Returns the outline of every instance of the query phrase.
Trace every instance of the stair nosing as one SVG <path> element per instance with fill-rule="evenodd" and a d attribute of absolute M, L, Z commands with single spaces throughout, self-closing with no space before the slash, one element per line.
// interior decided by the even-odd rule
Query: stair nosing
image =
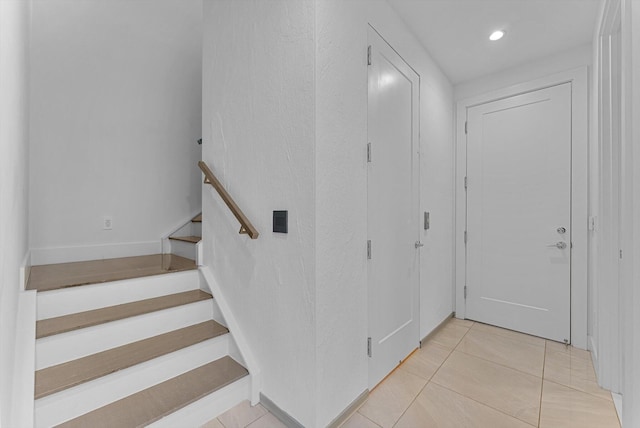
<path fill-rule="evenodd" d="M 173 236 L 169 237 L 170 240 L 174 240 L 191 243 L 198 243 L 202 238 L 201 236 L 191 235 L 187 236 Z"/>
<path fill-rule="evenodd" d="M 168 415 L 181 409 L 249 375 L 247 369 L 238 363 L 228 355 L 143 390 L 135 393 L 60 424 L 56 427 L 112 426 L 115 421 L 107 419 L 103 414 L 110 411 L 118 415 L 125 415 L 140 419 L 131 413 L 119 408 L 126 407 L 131 401 L 140 400 L 147 406 L 158 405 L 163 408 L 158 413 L 143 421 L 131 421 L 131 425 L 126 426 L 142 427 L 153 423 Z M 189 381 L 193 377 L 197 379 L 203 378 L 203 374 L 210 370 L 216 370 L 228 374 L 231 369 L 238 371 L 227 378 L 217 379 L 214 385 L 185 398 L 184 394 L 179 395 L 183 400 L 169 406 L 160 404 L 158 395 L 162 393 L 164 388 L 172 393 L 185 392 L 180 390 L 180 384 Z M 142 407 L 138 405 L 133 408 Z M 95 423 L 100 420 L 100 424 Z"/>
<path fill-rule="evenodd" d="M 212 299 L 211 295 L 199 289 L 184 292 L 172 294 L 110 306 L 103 308 L 80 312 L 36 321 L 36 339 L 39 339 L 107 323 L 155 312 L 180 306 L 207 300 Z M 110 310 L 126 308 L 133 308 L 144 303 L 148 304 L 153 301 L 169 300 L 170 297 L 176 298 L 177 296 L 184 297 L 193 294 L 195 298 L 191 298 L 185 301 L 180 301 L 160 306 L 155 308 L 140 310 L 106 319 L 100 316 Z M 90 316 L 91 313 L 96 317 L 92 320 L 82 322 L 55 330 L 39 333 L 39 330 L 46 329 L 46 325 L 52 322 L 59 321 L 65 318 L 68 319 Z"/>
<path fill-rule="evenodd" d="M 229 333 L 228 329 L 212 319 L 204 322 L 185 327 L 96 353 L 83 357 L 38 370 L 35 379 L 36 386 L 34 396 L 36 400 L 108 375 L 177 351 L 203 342 L 223 336 Z M 78 369 L 84 364 L 94 363 L 101 359 L 107 359 L 111 361 L 116 361 L 129 354 L 138 354 L 138 358 L 124 363 L 109 367 L 104 367 L 82 377 L 70 381 L 69 377 L 65 377 L 66 382 L 60 383 L 38 393 L 39 378 L 50 376 L 69 375 L 64 371 L 78 372 L 87 370 Z M 188 334 L 189 330 L 193 331 L 201 328 L 211 330 L 208 334 L 198 336 L 179 346 L 168 346 L 164 348 L 147 354 L 141 353 L 138 348 L 151 345 L 155 342 L 170 343 L 173 338 Z"/>
<path fill-rule="evenodd" d="M 173 254 L 152 254 L 152 255 L 84 261 L 32 266 L 31 274 L 26 289 L 31 290 L 36 290 L 40 293 L 95 284 L 99 284 L 132 279 L 150 277 L 178 272 L 197 270 L 198 268 L 194 260 Z M 60 275 L 60 269 L 67 271 L 77 269 L 79 266 L 81 270 L 91 270 L 62 280 L 58 278 L 49 283 L 42 280 L 43 275 L 52 274 L 51 268 L 55 277 Z M 134 263 L 134 267 L 124 267 L 120 266 L 114 269 L 109 268 L 108 275 L 103 265 L 110 265 L 124 263 L 129 264 Z M 161 269 L 156 269 L 155 261 Z"/>

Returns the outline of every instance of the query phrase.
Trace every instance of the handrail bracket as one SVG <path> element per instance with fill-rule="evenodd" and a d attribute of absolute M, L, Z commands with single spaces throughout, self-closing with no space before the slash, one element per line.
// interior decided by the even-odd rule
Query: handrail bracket
<path fill-rule="evenodd" d="M 257 239 L 260 234 L 248 219 L 216 177 L 204 161 L 199 161 L 198 164 L 205 176 L 204 181 L 205 184 L 211 184 L 218 193 L 241 225 L 239 232 L 241 234 L 247 234 L 252 239 Z"/>

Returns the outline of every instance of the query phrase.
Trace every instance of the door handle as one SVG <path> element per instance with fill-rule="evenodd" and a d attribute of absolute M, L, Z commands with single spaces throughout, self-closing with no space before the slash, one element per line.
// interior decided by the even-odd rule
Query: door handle
<path fill-rule="evenodd" d="M 555 247 L 559 249 L 566 249 L 567 245 L 565 242 L 559 241 L 561 242 L 554 243 L 556 244 L 547 245 L 547 247 Z"/>
<path fill-rule="evenodd" d="M 424 246 L 424 244 L 419 241 L 416 241 L 415 244 L 415 248 L 417 249 Z"/>

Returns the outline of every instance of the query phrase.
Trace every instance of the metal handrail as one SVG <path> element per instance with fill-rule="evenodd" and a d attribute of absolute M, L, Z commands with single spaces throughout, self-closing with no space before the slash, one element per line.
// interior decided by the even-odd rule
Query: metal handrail
<path fill-rule="evenodd" d="M 258 239 L 259 233 L 235 202 L 204 161 L 199 161 L 198 164 L 199 167 L 205 175 L 204 183 L 211 184 L 216 190 L 241 225 L 239 233 L 242 234 L 247 234 L 252 239 Z"/>

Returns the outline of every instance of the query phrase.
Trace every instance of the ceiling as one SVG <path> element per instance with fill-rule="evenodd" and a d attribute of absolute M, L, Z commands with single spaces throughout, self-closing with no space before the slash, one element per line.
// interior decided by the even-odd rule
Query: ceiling
<path fill-rule="evenodd" d="M 591 42 L 601 1 L 597 0 L 387 0 L 446 74 L 454 85 L 568 50 Z M 489 41 L 489 35 L 496 29 L 506 30 L 506 34 L 501 40 L 494 42 Z"/>

